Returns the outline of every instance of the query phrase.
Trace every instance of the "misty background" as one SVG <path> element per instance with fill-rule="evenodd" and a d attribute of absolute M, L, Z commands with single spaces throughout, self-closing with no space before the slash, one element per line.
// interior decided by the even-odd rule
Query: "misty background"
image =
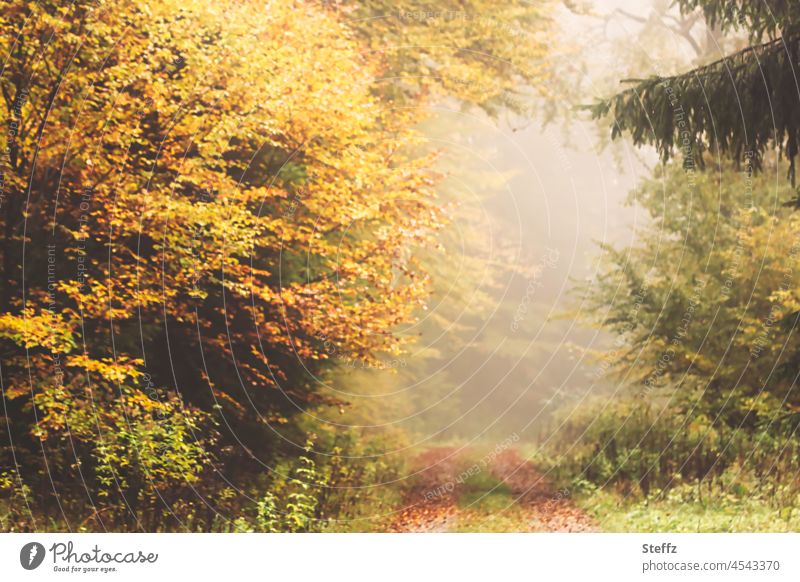
<path fill-rule="evenodd" d="M 550 105 L 537 108 L 533 119 L 506 117 L 499 121 L 474 108 L 464 110 L 454 103 L 439 103 L 423 129 L 428 150 L 441 153 L 438 168 L 444 179 L 438 190 L 450 222 L 440 233 L 440 248 L 419 250 L 432 280 L 431 299 L 417 322 L 400 331 L 414 340 L 402 355 L 386 355 L 381 364 L 367 368 L 362 362 L 343 362 L 328 383 L 330 391 L 350 405 L 331 408 L 322 420 L 333 425 L 409 434 L 394 452 L 450 439 L 471 442 L 517 434 L 522 440 L 546 438 L 553 410 L 579 405 L 587 396 L 611 389 L 589 352 L 608 346 L 609 338 L 575 320 L 583 306 L 573 284 L 592 277 L 601 243 L 624 247 L 632 243 L 647 217 L 635 203 L 635 185 L 651 175 L 657 160 L 655 152 L 632 147 L 623 140 L 609 144 L 609 123 L 593 121 L 581 107 L 618 90 L 620 79 L 670 73 L 717 58 L 738 42 L 706 29 L 702 21 L 683 17 L 666 2 L 606 1 L 563 4 L 556 12 L 560 52 L 556 57 L 558 74 L 552 81 Z"/>

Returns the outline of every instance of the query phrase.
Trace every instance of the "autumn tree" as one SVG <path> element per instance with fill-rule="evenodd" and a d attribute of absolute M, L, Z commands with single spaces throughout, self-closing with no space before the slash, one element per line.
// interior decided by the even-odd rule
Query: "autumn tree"
<path fill-rule="evenodd" d="M 189 488 L 206 466 L 244 468 L 265 458 L 264 430 L 310 403 L 313 379 L 323 360 L 396 348 L 390 329 L 422 301 L 425 279 L 396 260 L 398 249 L 420 242 L 436 219 L 424 160 L 404 160 L 402 150 L 413 135 L 395 121 L 371 92 L 375 64 L 360 57 L 354 40 L 328 14 L 298 3 L 276 3 L 266 12 L 253 3 L 222 6 L 201 2 L 149 6 L 13 4 L 4 20 L 11 56 L 2 82 L 19 129 L 10 145 L 5 214 L 6 311 L 1 332 L 6 344 L 4 383 L 16 452 L 24 458 L 43 446 L 56 500 L 82 474 L 89 498 L 111 496 L 134 511 L 147 485 L 150 496 L 175 483 Z M 22 466 L 15 477 L 31 484 L 41 477 Z M 233 449 L 227 459 L 210 443 Z M 393 269 L 405 270 L 399 282 L 391 276 Z"/>

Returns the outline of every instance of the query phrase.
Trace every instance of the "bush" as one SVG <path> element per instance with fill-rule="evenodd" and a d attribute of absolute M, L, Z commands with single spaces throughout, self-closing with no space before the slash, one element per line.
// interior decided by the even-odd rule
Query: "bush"
<path fill-rule="evenodd" d="M 798 489 L 795 476 L 800 454 L 797 438 L 791 430 L 778 431 L 774 426 L 769 429 L 751 431 L 729 427 L 699 413 L 685 413 L 670 407 L 658 409 L 651 404 L 629 398 L 619 400 L 594 400 L 573 411 L 562 410 L 554 420 L 557 430 L 546 446 L 545 456 L 551 469 L 558 479 L 586 489 L 587 483 L 599 487 L 612 485 L 625 494 L 657 494 L 687 483 L 702 484 L 709 488 L 716 484 L 735 494 L 752 495 L 755 490 L 769 497 L 794 495 Z"/>

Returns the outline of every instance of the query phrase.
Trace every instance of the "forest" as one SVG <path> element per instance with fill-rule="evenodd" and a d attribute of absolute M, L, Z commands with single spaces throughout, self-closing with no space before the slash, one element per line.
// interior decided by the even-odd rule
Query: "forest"
<path fill-rule="evenodd" d="M 779 532 L 800 530 L 800 345 L 795 332 L 800 318 L 800 197 L 796 180 L 800 116 L 796 64 L 800 51 L 800 13 L 790 0 L 506 1 L 256 0 L 8 0 L 0 9 L 4 127 L 0 135 L 0 398 L 0 532 L 519 532 L 524 531 Z"/>

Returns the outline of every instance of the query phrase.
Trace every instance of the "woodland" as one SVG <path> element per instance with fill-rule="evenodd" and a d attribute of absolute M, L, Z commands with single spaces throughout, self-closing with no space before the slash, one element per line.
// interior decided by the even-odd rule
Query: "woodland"
<path fill-rule="evenodd" d="M 796 185 L 800 113 L 796 64 L 800 55 L 800 11 L 791 0 L 656 0 L 641 13 L 546 1 L 441 0 L 437 2 L 268 0 L 80 0 L 73 2 L 10 0 L 0 8 L 4 126 L 0 136 L 0 391 L 0 528 L 4 531 L 796 531 L 800 523 L 800 394 L 796 328 L 800 314 L 800 198 Z M 467 118 L 501 127 L 566 128 L 576 118 L 593 130 L 598 150 L 636 152 L 647 169 L 625 202 L 647 218 L 627 242 L 601 241 L 593 250 L 592 275 L 570 283 L 570 305 L 551 318 L 538 305 L 542 274 L 559 269 L 565 255 L 543 245 L 532 262 L 515 263 L 502 253 L 483 261 L 487 228 L 468 208 L 467 185 L 488 193 L 503 190 L 507 177 L 472 173 L 469 164 L 448 164 L 448 146 Z M 506 382 L 527 384 L 553 349 L 552 338 L 530 333 L 529 322 L 552 319 L 598 335 L 573 350 L 596 374 L 580 378 L 586 388 L 510 400 L 520 427 L 500 429 L 489 417 L 454 427 L 435 415 L 415 423 L 384 422 L 386 415 L 450 406 L 466 417 L 471 406 L 452 395 L 460 381 L 442 350 L 419 350 L 424 338 L 441 335 L 465 360 L 481 361 L 489 352 L 525 362 Z M 570 17 L 600 23 L 613 15 L 636 27 L 636 43 L 663 43 L 636 62 L 620 41 L 632 77 L 593 78 L 580 58 L 593 50 L 561 28 Z M 514 280 L 517 294 L 501 303 L 489 289 L 455 313 L 477 278 L 495 290 L 503 279 Z M 437 387 L 405 393 L 400 381 L 439 373 Z M 503 326 L 464 342 L 464 329 L 483 329 L 489 313 L 505 318 Z M 685 44 L 685 60 L 660 59 L 668 36 Z M 396 399 L 353 398 L 344 387 L 395 394 Z M 520 338 L 536 346 L 538 356 L 518 356 Z M 534 230 L 533 217 L 518 213 L 524 230 Z M 469 394 L 477 402 L 491 393 L 477 386 Z"/>

